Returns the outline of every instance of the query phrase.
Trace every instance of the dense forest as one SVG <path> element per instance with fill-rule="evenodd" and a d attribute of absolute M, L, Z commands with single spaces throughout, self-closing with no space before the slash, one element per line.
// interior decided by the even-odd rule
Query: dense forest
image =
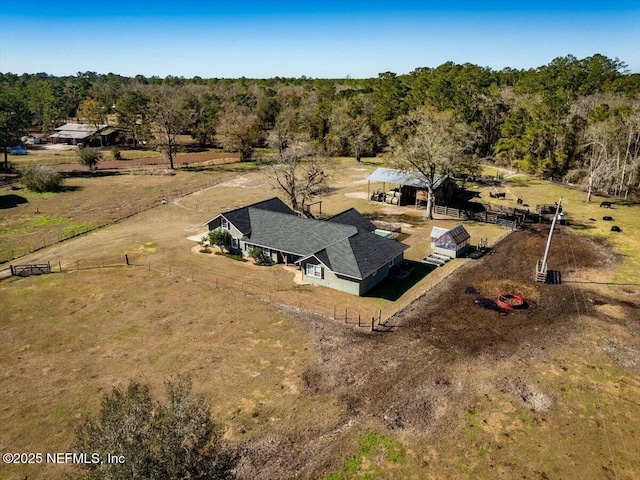
<path fill-rule="evenodd" d="M 275 155 L 302 141 L 324 155 L 360 157 L 410 148 L 407 138 L 428 130 L 414 126 L 431 122 L 433 118 L 445 119 L 464 133 L 463 148 L 455 148 L 459 168 L 469 168 L 482 159 L 545 177 L 562 178 L 574 183 L 588 184 L 595 190 L 623 196 L 639 191 L 640 149 L 640 74 L 629 74 L 624 63 L 597 54 L 587 58 L 560 57 L 537 69 L 520 70 L 508 68 L 498 71 L 476 65 L 447 62 L 435 68 L 418 68 L 403 76 L 388 71 L 370 79 L 314 79 L 310 78 L 230 79 L 124 77 L 116 74 L 79 73 L 75 76 L 57 77 L 43 73 L 18 75 L 0 72 L 0 130 L 8 143 L 31 131 L 47 134 L 70 118 L 97 125 L 115 117 L 119 127 L 127 130 L 132 148 L 141 142 L 172 154 L 177 134 L 190 134 L 202 147 L 215 146 L 240 153 L 245 160 L 253 157 L 256 147 L 270 147 Z"/>

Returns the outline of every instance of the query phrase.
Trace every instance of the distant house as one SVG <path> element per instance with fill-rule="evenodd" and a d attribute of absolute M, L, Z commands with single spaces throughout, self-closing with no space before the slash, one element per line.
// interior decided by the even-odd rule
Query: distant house
<path fill-rule="evenodd" d="M 371 182 L 382 183 L 382 189 L 371 193 L 369 190 L 368 195 L 371 200 L 384 202 L 396 205 L 413 205 L 418 206 L 427 202 L 428 188 L 424 180 L 418 173 L 386 168 L 378 168 L 368 176 L 368 189 L 371 190 Z M 436 177 L 433 187 L 434 193 L 435 204 L 447 204 L 454 197 L 456 186 L 455 180 L 447 175 L 441 175 Z"/>
<path fill-rule="evenodd" d="M 449 229 L 438 227 L 433 227 L 431 234 L 431 246 L 434 253 L 451 258 L 461 257 L 469 248 L 470 235 L 462 225 L 458 225 L 453 228 Z"/>
<path fill-rule="evenodd" d="M 205 223 L 210 231 L 217 229 L 227 230 L 231 237 L 230 249 L 247 257 L 251 249 L 258 247 L 275 262 L 296 265 L 301 269 L 303 281 L 358 295 L 362 295 L 386 278 L 392 268 L 402 263 L 404 252 L 408 246 L 375 234 L 376 227 L 353 208 L 326 220 L 319 220 L 300 217 L 278 198 L 274 198 L 217 215 Z"/>
<path fill-rule="evenodd" d="M 108 145 L 113 142 L 118 131 L 117 128 L 107 125 L 78 124 L 74 123 L 67 123 L 55 129 L 57 132 L 49 136 L 52 143 L 65 143 L 71 145 Z"/>

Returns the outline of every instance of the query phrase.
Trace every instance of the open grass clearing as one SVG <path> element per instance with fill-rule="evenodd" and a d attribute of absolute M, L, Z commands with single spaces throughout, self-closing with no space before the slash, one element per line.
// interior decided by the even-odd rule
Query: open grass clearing
<path fill-rule="evenodd" d="M 340 407 L 327 399 L 303 397 L 300 377 L 312 356 L 307 335 L 294 320 L 261 303 L 183 279 L 162 275 L 142 269 L 91 270 L 5 281 L 0 286 L 3 305 L 1 364 L 0 392 L 3 420 L 0 430 L 1 451 L 72 451 L 73 435 L 71 427 L 84 413 L 98 409 L 100 397 L 115 385 L 125 385 L 129 379 L 150 383 L 155 393 L 162 394 L 162 382 L 171 376 L 188 374 L 193 378 L 194 387 L 211 401 L 215 418 L 226 425 L 226 436 L 233 441 L 256 437 L 272 424 L 284 418 L 299 425 L 305 424 L 312 410 L 317 415 L 320 428 L 322 418 L 333 418 L 340 413 Z M 55 464 L 39 468 L 4 468 L 2 478 L 23 478 L 26 474 L 44 478 L 67 478 L 69 471 Z"/>
<path fill-rule="evenodd" d="M 10 157 L 10 163 L 16 168 L 22 170 L 35 165 L 47 165 L 78 164 L 78 147 L 58 145 L 59 148 L 44 148 L 40 147 L 36 148 L 30 147 L 27 155 Z M 129 160 L 159 157 L 158 151 L 148 150 L 136 150 L 124 148 L 119 148 L 121 152 L 123 165 Z M 111 153 L 111 147 L 102 147 L 97 149 L 102 153 L 102 161 L 112 161 L 116 160 Z"/>
<path fill-rule="evenodd" d="M 171 199 L 212 184 L 234 174 L 234 167 L 243 170 L 247 166 L 238 164 L 211 168 L 197 172 L 186 172 L 178 170 L 174 176 L 134 175 L 117 172 L 106 174 L 100 172 L 67 178 L 62 191 L 54 193 L 35 193 L 24 188 L 17 190 L 7 187 L 0 188 L 0 262 L 24 255 L 36 249 L 56 243 L 61 239 L 103 225 L 108 224 L 159 204 L 163 198 Z"/>

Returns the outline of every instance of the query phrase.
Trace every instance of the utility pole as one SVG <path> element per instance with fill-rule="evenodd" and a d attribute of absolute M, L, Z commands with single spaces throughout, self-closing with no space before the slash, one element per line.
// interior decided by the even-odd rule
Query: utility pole
<path fill-rule="evenodd" d="M 539 262 L 539 268 L 537 272 L 536 279 L 538 281 L 546 281 L 547 266 L 548 256 L 550 248 L 552 237 L 557 219 L 561 210 L 562 197 L 558 202 L 555 214 L 553 218 L 547 242 L 543 259 L 541 265 Z"/>

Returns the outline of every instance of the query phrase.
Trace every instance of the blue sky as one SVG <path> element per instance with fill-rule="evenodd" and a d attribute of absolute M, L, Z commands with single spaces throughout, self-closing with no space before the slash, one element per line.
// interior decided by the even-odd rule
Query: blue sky
<path fill-rule="evenodd" d="M 468 62 L 497 69 L 538 67 L 557 57 L 572 54 L 580 58 L 598 53 L 624 61 L 632 72 L 640 72 L 640 1 L 577 2 L 547 1 L 526 2 L 493 0 L 448 2 L 412 1 L 243 1 L 185 0 L 181 1 L 113 0 L 100 2 L 54 1 L 33 0 L 27 3 L 0 0 L 0 71 L 18 73 L 44 72 L 56 75 L 71 75 L 86 71 L 135 75 L 268 78 L 273 76 L 326 78 L 373 77 L 384 71 L 407 73 L 418 67 L 434 67 L 446 61 Z"/>

